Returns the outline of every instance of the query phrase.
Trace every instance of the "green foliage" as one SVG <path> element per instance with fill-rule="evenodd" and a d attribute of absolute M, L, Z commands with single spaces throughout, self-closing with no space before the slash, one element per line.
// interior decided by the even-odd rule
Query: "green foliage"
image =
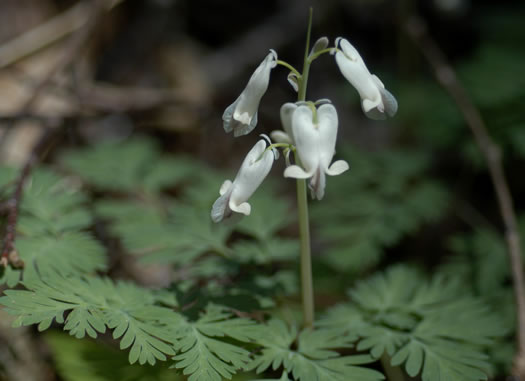
<path fill-rule="evenodd" d="M 98 270 L 102 271 L 106 269 L 104 251 L 101 245 L 88 234 L 81 232 L 66 232 L 56 237 L 52 236 L 40 236 L 28 238 L 21 238 L 17 240 L 16 244 L 18 252 L 25 265 L 25 269 L 23 275 L 25 281 L 30 281 L 41 278 L 45 279 L 57 272 L 65 275 L 80 274 L 87 274 L 92 273 Z"/>
<path fill-rule="evenodd" d="M 253 210 L 258 212 L 252 214 L 239 223 L 236 228 L 240 232 L 252 236 L 262 243 L 272 239 L 281 230 L 290 224 L 294 220 L 290 211 L 290 205 L 285 199 L 277 197 L 274 193 L 261 191 L 257 193 L 250 201 Z"/>
<path fill-rule="evenodd" d="M 0 301 L 7 313 L 17 316 L 14 326 L 37 324 L 40 331 L 48 329 L 54 321 L 59 324 L 64 324 L 64 329 L 77 338 L 83 338 L 87 335 L 94 338 L 111 328 L 113 338 L 120 341 L 120 349 L 129 349 L 128 362 L 154 365 L 158 361 L 165 361 L 169 355 L 175 361 L 174 368 L 181 369 L 190 381 L 202 381 L 228 379 L 251 361 L 250 354 L 241 344 L 261 340 L 266 334 L 262 326 L 249 319 L 235 317 L 229 309 L 210 304 L 194 323 L 172 309 L 178 304 L 171 294 L 142 288 L 127 282 L 113 282 L 109 279 L 93 277 L 73 278 L 55 274 L 46 279 L 24 282 L 27 290 L 7 290 Z M 124 367 L 123 372 L 127 372 L 129 368 Z"/>
<path fill-rule="evenodd" d="M 24 279 L 28 281 L 47 277 L 49 273 L 59 272 L 64 275 L 79 274 L 87 274 L 106 269 L 104 249 L 89 233 L 83 231 L 91 225 L 92 217 L 86 205 L 87 199 L 69 179 L 60 176 L 49 169 L 40 168 L 35 170 L 27 181 L 23 191 L 22 200 L 17 227 L 17 238 L 15 246 L 19 256 L 25 264 Z M 10 287 L 14 287 L 20 280 L 22 276 L 22 271 L 9 268 L 4 270 L 0 278 L 0 283 L 6 283 Z M 13 175 L 1 176 L 12 179 Z M 6 172 L 12 173 L 11 169 Z"/>
<path fill-rule="evenodd" d="M 0 303 L 5 306 L 5 311 L 17 317 L 13 325 L 17 326 L 37 324 L 40 331 L 48 329 L 53 321 L 64 325 L 64 329 L 77 338 L 88 336 L 96 338 L 99 333 L 105 333 L 107 328 L 113 329 L 113 337 L 120 340 L 121 349 L 130 348 L 129 360 L 132 364 L 136 362 L 154 364 L 158 360 L 166 361 L 166 355 L 174 355 L 173 344 L 175 340 L 168 327 L 183 319 L 170 308 L 161 306 L 161 302 L 166 302 L 165 298 L 159 298 L 155 292 L 140 288 L 130 283 L 121 282 L 115 283 L 106 278 L 88 277 L 82 278 L 64 277 L 57 273 L 45 280 L 32 280 L 23 283 L 27 290 L 6 290 L 0 299 Z"/>
<path fill-rule="evenodd" d="M 368 154 L 363 153 L 346 146 L 339 150 L 340 155 L 352 165 L 348 175 L 331 178 L 326 196 L 322 203 L 314 204 L 312 210 L 312 220 L 320 237 L 330 245 L 324 251 L 322 259 L 338 271 L 364 271 L 377 264 L 381 257 L 384 249 L 394 245 L 407 234 L 412 233 L 424 223 L 438 218 L 446 209 L 448 198 L 443 188 L 434 182 L 426 179 L 421 175 L 428 169 L 428 157 L 414 153 L 390 151 Z"/>
<path fill-rule="evenodd" d="M 173 366 L 178 369 L 183 369 L 183 374 L 189 375 L 188 381 L 220 381 L 225 378 L 230 379 L 236 371 L 245 367 L 250 360 L 250 352 L 238 346 L 219 339 L 227 337 L 239 342 L 249 342 L 262 336 L 261 328 L 253 321 L 242 318 L 232 318 L 232 314 L 223 308 L 211 304 L 196 322 L 187 322 L 174 328 L 174 334 L 177 340 L 174 347 L 179 354 L 172 359 L 178 362 Z"/>
<path fill-rule="evenodd" d="M 438 274 L 428 283 L 419 272 L 403 266 L 399 266 L 390 269 L 384 274 L 377 275 L 368 280 L 359 282 L 349 293 L 352 302 L 338 306 L 329 311 L 320 325 L 345 328 L 360 335 L 357 350 L 369 350 L 373 357 L 380 358 L 385 352 L 391 359 L 392 366 L 404 364 L 404 368 L 411 377 L 420 375 L 423 381 L 454 380 L 485 380 L 490 364 L 484 351 L 492 343 L 494 338 L 501 337 L 505 332 L 503 324 L 496 315 L 488 310 L 485 304 L 465 293 L 458 279 L 454 280 Z"/>
<path fill-rule="evenodd" d="M 143 261 L 187 265 L 206 254 L 213 253 L 228 257 L 234 256 L 249 260 L 261 261 L 261 256 L 287 258 L 292 256 L 291 251 L 297 247 L 293 242 L 280 240 L 276 234 L 290 223 L 289 204 L 283 200 L 275 198 L 275 193 L 261 190 L 250 200 L 256 213 L 244 218 L 238 223 L 213 224 L 209 217 L 211 205 L 218 196 L 218 188 L 227 176 L 219 175 L 205 166 L 180 158 L 163 158 L 151 140 L 141 139 L 118 144 L 110 143 L 69 153 L 63 157 L 63 164 L 91 184 L 101 189 L 125 191 L 131 194 L 130 198 L 102 198 L 95 203 L 96 214 L 109 222 L 109 228 L 122 242 L 127 252 L 140 256 Z M 242 245 L 236 246 L 235 253 L 226 243 L 234 230 L 256 238 L 260 244 L 251 245 L 245 252 Z M 173 184 L 183 183 L 181 199 L 176 199 L 159 193 L 168 184 L 166 179 L 170 179 Z M 103 167 L 102 163 L 118 163 L 119 169 Z M 164 183 L 149 181 L 149 177 L 164 179 Z M 174 173 L 166 173 L 164 169 L 172 166 Z M 120 179 L 115 183 L 114 176 L 118 171 Z M 155 172 L 162 169 L 162 176 Z"/>
<path fill-rule="evenodd" d="M 18 226 L 21 233 L 28 236 L 41 236 L 49 234 L 57 235 L 64 232 L 83 229 L 91 225 L 92 219 L 90 212 L 86 208 L 87 197 L 81 193 L 70 180 L 46 169 L 39 169 L 32 174 L 24 189 L 21 208 L 22 212 Z"/>
<path fill-rule="evenodd" d="M 308 381 L 379 380 L 384 379 L 383 375 L 376 371 L 358 366 L 372 362 L 372 358 L 367 355 L 340 356 L 334 349 L 350 348 L 355 338 L 345 334 L 341 329 L 333 329 L 305 330 L 299 333 L 295 327 L 288 327 L 283 321 L 274 319 L 268 322 L 266 335 L 258 340 L 264 347 L 260 355 L 248 366 L 259 374 L 269 368 L 276 370 L 283 366 L 285 371 L 292 374 L 295 380 Z M 293 349 L 292 345 L 297 339 L 297 349 Z"/>
<path fill-rule="evenodd" d="M 165 158 L 160 154 L 158 146 L 151 140 L 144 138 L 137 138 L 120 143 L 110 142 L 101 143 L 93 147 L 71 151 L 63 156 L 62 161 L 63 165 L 89 183 L 100 189 L 106 189 L 120 192 L 139 191 L 146 193 L 154 193 L 168 186 L 176 184 L 185 178 L 190 176 L 193 168 L 190 160 L 181 158 Z"/>
<path fill-rule="evenodd" d="M 52 332 L 45 335 L 46 341 L 51 348 L 58 373 L 63 381 L 112 381 L 116 380 L 129 381 L 172 381 L 183 380 L 182 376 L 178 377 L 166 366 L 159 364 L 147 367 L 136 364 L 131 365 L 123 352 L 102 343 L 89 340 L 77 340 L 66 335 Z"/>
<path fill-rule="evenodd" d="M 18 283 L 26 289 L 6 290 L 0 301 L 6 312 L 16 316 L 15 325 L 38 325 L 39 331 L 60 325 L 75 338 L 97 337 L 109 331 L 132 363 L 156 365 L 139 369 L 111 348 L 103 348 L 89 340 L 78 341 L 58 336 L 51 340 L 61 375 L 66 381 L 105 380 L 109 374 L 124 380 L 164 379 L 174 372 L 158 364 L 167 360 L 190 381 L 218 381 L 235 377 L 242 371 L 282 375 L 279 381 L 382 380 L 382 374 L 363 366 L 388 353 L 393 364 L 402 364 L 410 376 L 420 375 L 424 381 L 439 381 L 437 373 L 449 380 L 482 380 L 489 365 L 484 354 L 492 339 L 502 336 L 501 324 L 478 300 L 462 293 L 457 283 L 441 275 L 427 283 L 419 272 L 401 267 L 358 284 L 350 293 L 352 302 L 333 308 L 314 330 L 298 330 L 275 318 L 264 324 L 245 318 L 245 311 L 263 317 L 259 310 L 274 307 L 278 316 L 281 296 L 298 294 L 296 267 L 298 241 L 284 236 L 292 220 L 289 201 L 276 195 L 274 186 L 261 187 L 251 200 L 253 215 L 221 224 L 213 224 L 208 213 L 223 180 L 230 177 L 186 159 L 164 157 L 150 140 L 136 139 L 126 143 L 106 144 L 73 152 L 62 157 L 62 165 L 82 179 L 82 183 L 44 168 L 37 169 L 25 186 L 16 249 L 26 265 L 24 271 L 5 269 L 0 280 L 11 287 Z M 446 210 L 447 195 L 439 185 L 424 178 L 430 162 L 425 155 L 404 152 L 362 153 L 347 147 L 340 151 L 353 166 L 349 176 L 331 177 L 325 201 L 313 205 L 313 220 L 326 249 L 320 258 L 338 272 L 363 271 L 378 263 L 383 251 Z M 121 243 L 111 257 L 129 254 L 139 257 L 139 263 L 158 263 L 171 266 L 173 284 L 169 290 L 153 290 L 95 274 L 107 270 L 104 247 L 89 234 L 94 222 Z M 488 262 L 478 269 L 484 278 L 495 272 L 494 282 L 478 283 L 480 290 L 506 281 L 506 258 L 496 265 L 487 259 L 505 249 L 488 243 L 481 242 Z M 0 189 L 10 189 L 14 171 L 0 169 Z M 460 258 L 449 271 L 472 276 Z M 97 189 L 93 198 L 78 186 Z M 346 355 L 357 351 L 371 352 L 364 355 Z M 458 253 L 462 248 L 459 238 L 455 243 Z"/>
<path fill-rule="evenodd" d="M 209 215 L 211 206 L 217 197 L 220 183 L 232 175 L 221 174 L 201 164 L 182 158 L 165 158 L 158 151 L 158 147 L 149 140 L 142 138 L 123 143 L 114 143 L 82 150 L 63 156 L 62 164 L 100 190 L 108 190 L 113 192 L 96 200 L 94 207 L 96 215 L 101 218 L 112 235 L 119 238 L 126 253 L 137 255 L 141 263 L 149 264 L 153 263 L 168 264 L 173 267 L 173 278 L 179 291 L 187 292 L 196 286 L 209 297 L 221 298 L 235 291 L 231 287 L 225 288 L 222 279 L 229 285 L 231 277 L 237 277 L 237 282 L 247 284 L 239 277 L 244 271 L 239 265 L 265 264 L 272 273 L 262 273 L 260 276 L 273 277 L 272 263 L 278 262 L 285 263 L 295 259 L 298 252 L 298 244 L 296 240 L 280 238 L 277 234 L 290 224 L 289 203 L 282 199 L 276 199 L 275 193 L 262 186 L 250 200 L 255 213 L 249 216 L 219 224 L 211 223 Z M 146 171 L 155 171 L 168 165 L 158 165 L 162 160 L 177 170 L 174 176 L 166 174 L 177 186 L 177 197 L 160 192 L 169 184 L 165 183 L 145 189 L 142 180 Z M 114 184 L 110 173 L 99 169 L 103 162 L 119 162 L 123 183 Z M 268 298 L 270 289 L 277 290 L 281 286 L 274 288 L 257 288 L 263 294 L 255 296 L 267 306 L 272 304 Z M 237 296 L 248 292 L 236 289 Z M 117 196 L 114 191 L 118 185 L 119 191 Z M 236 234 L 239 238 L 231 239 Z"/>
<path fill-rule="evenodd" d="M 85 231 L 93 224 L 93 212 L 113 236 L 119 238 L 126 253 L 137 255 L 145 262 L 171 264 L 178 292 L 186 290 L 185 301 L 196 313 L 210 297 L 240 308 L 247 296 L 261 305 L 271 306 L 273 293 L 294 289 L 297 280 L 285 271 L 273 269 L 271 263 L 295 260 L 298 246 L 295 240 L 280 238 L 277 234 L 290 223 L 287 201 L 276 201 L 271 192 L 258 192 L 252 204 L 262 212 L 229 224 L 212 224 L 209 214 L 211 204 L 217 196 L 220 183 L 215 172 L 203 166 L 181 159 L 162 158 L 155 145 L 147 140 L 133 140 L 128 143 L 110 144 L 73 152 L 63 157 L 63 165 L 100 191 L 109 190 L 108 194 L 98 194 L 91 208 L 86 208 L 90 198 L 78 187 L 79 183 L 45 169 L 35 171 L 24 190 L 17 249 L 26 266 L 23 272 L 7 268 L 1 279 L 12 287 L 20 280 L 25 289 L 7 290 L 0 301 L 7 312 L 16 316 L 15 325 L 38 325 L 39 330 L 46 330 L 54 323 L 63 325 L 64 330 L 78 338 L 95 337 L 111 329 L 113 338 L 120 342 L 120 348 L 129 350 L 128 363 L 153 364 L 173 357 L 174 365 L 192 380 L 204 381 L 231 377 L 252 360 L 246 345 L 257 345 L 254 340 L 261 337 L 262 327 L 249 319 L 236 317 L 225 307 L 209 305 L 197 320 L 193 322 L 176 310 L 178 305 L 173 292 L 149 290 L 129 283 L 96 276 L 94 272 L 106 270 L 103 248 Z M 79 360 L 79 350 L 73 351 L 72 367 L 91 367 L 92 377 L 103 377 L 94 364 Z M 268 265 L 267 269 L 256 276 L 241 275 L 240 263 L 245 266 Z M 174 184 L 178 185 L 177 197 L 162 193 L 163 189 Z M 233 287 L 219 280 L 228 277 L 238 277 L 238 286 Z M 123 378 L 133 367 L 112 365 L 122 370 Z M 138 372 L 137 379 L 150 377 L 152 373 Z M 115 176 L 117 169 L 102 163 L 118 163 L 119 176 Z M 170 166 L 178 170 L 175 176 L 166 172 Z M 193 287 L 198 287 L 199 293 L 191 295 Z M 242 238 L 230 240 L 234 232 Z M 14 176 L 5 174 L 6 182 Z"/>
<path fill-rule="evenodd" d="M 492 308 L 508 329 L 507 337 L 497 342 L 491 350 L 491 356 L 493 363 L 509 372 L 514 351 L 515 317 L 514 290 L 513 292 L 507 249 L 502 234 L 488 228 L 480 228 L 473 232 L 454 236 L 450 241 L 449 247 L 454 253 L 442 267 L 442 273 L 455 274 L 464 279 L 463 286 L 468 290 L 482 298 Z M 525 253 L 523 245 L 525 238 L 525 216 L 521 216 L 519 223 L 522 246 L 522 252 Z"/>
<path fill-rule="evenodd" d="M 110 220 L 112 230 L 116 236 L 120 237 L 127 251 L 133 254 L 141 255 L 144 261 L 177 264 L 185 264 L 208 252 L 213 252 L 224 255 L 230 253 L 225 243 L 232 231 L 232 227 L 212 223 L 207 210 L 197 209 L 187 205 L 169 206 L 162 208 L 147 203 L 134 205 L 127 201 L 102 201 L 97 204 L 97 210 L 101 216 Z"/>

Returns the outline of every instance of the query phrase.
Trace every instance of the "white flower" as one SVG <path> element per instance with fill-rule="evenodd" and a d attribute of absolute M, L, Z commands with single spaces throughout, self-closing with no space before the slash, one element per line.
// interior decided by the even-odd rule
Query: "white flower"
<path fill-rule="evenodd" d="M 272 166 L 276 154 L 271 150 L 265 151 L 266 147 L 265 140 L 261 139 L 255 145 L 249 152 L 243 162 L 233 182 L 229 180 L 225 181 L 220 188 L 220 196 L 213 205 L 211 213 L 212 220 L 217 223 L 228 217 L 234 212 L 241 213 L 245 215 L 249 215 L 251 211 L 251 206 L 247 201 L 262 182 L 269 172 Z"/>
<path fill-rule="evenodd" d="M 302 105 L 297 107 L 292 116 L 292 130 L 301 166 L 297 165 L 291 165 L 285 169 L 284 176 L 302 179 L 311 178 L 309 185 L 313 198 L 322 199 L 324 195 L 325 182 L 325 175 L 335 176 L 340 174 L 349 169 L 348 163 L 343 160 L 336 161 L 331 166 L 330 163 L 335 153 L 335 148 L 338 124 L 338 119 L 336 110 L 334 106 L 330 104 L 323 104 L 317 110 L 317 120 L 314 122 L 314 115 L 312 109 L 307 105 Z"/>
<path fill-rule="evenodd" d="M 298 106 L 294 103 L 287 102 L 283 105 L 280 110 L 280 117 L 282 126 L 284 131 L 280 130 L 276 130 L 271 132 L 272 139 L 278 143 L 294 144 L 294 140 L 292 128 L 292 116 Z"/>
<path fill-rule="evenodd" d="M 274 50 L 270 50 L 270 52 L 252 75 L 246 87 L 240 95 L 224 112 L 223 117 L 223 127 L 227 133 L 233 131 L 235 137 L 246 135 L 254 129 L 257 123 L 257 113 L 260 101 L 267 89 L 269 82 L 270 72 L 277 64 L 277 54 Z"/>
<path fill-rule="evenodd" d="M 338 67 L 343 75 L 357 90 L 362 100 L 362 109 L 369 118 L 374 119 L 386 119 L 386 114 L 391 117 L 397 112 L 398 106 L 396 99 L 390 92 L 386 90 L 383 84 L 377 76 L 370 73 L 357 50 L 345 39 L 340 37 L 336 39 L 336 47 L 340 47 L 342 51 L 338 50 L 335 56 Z"/>

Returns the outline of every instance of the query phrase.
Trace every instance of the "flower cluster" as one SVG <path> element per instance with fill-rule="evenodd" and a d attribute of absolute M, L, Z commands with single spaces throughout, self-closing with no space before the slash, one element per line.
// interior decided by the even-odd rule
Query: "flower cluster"
<path fill-rule="evenodd" d="M 324 197 L 326 182 L 326 175 L 333 176 L 338 175 L 349 169 L 348 163 L 343 160 L 332 161 L 335 151 L 338 126 L 338 118 L 336 109 L 329 100 L 323 99 L 315 102 L 301 101 L 294 103 L 285 103 L 281 108 L 280 114 L 283 130 L 273 131 L 271 135 L 275 144 L 266 136 L 257 142 L 247 155 L 233 182 L 227 179 L 220 188 L 220 196 L 213 205 L 211 215 L 213 222 L 219 222 L 234 212 L 249 215 L 252 210 L 248 200 L 269 173 L 274 162 L 278 157 L 277 147 L 284 148 L 287 167 L 284 172 L 284 177 L 300 179 L 308 179 L 312 198 L 320 200 Z M 371 74 L 357 50 L 345 39 L 337 37 L 334 47 L 327 49 L 328 39 L 324 37 L 316 42 L 308 58 L 309 63 L 324 53 L 335 54 L 335 60 L 342 74 L 356 89 L 360 96 L 363 111 L 370 119 L 384 119 L 397 113 L 397 101 L 375 74 Z M 259 104 L 268 87 L 271 70 L 279 64 L 293 69 L 287 78 L 297 92 L 305 79 L 290 65 L 278 60 L 277 53 L 272 49 L 255 71 L 240 95 L 223 113 L 223 127 L 227 133 L 232 132 L 236 137 L 248 134 L 256 127 Z M 294 165 L 289 160 L 290 152 L 294 153 Z"/>

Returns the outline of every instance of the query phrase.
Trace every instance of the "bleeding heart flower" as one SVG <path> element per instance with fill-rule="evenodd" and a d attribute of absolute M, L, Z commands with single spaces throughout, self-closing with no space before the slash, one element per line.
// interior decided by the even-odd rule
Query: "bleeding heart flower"
<path fill-rule="evenodd" d="M 326 175 L 334 176 L 338 175 L 349 169 L 349 164 L 343 160 L 339 160 L 330 165 L 332 159 L 335 153 L 335 147 L 337 135 L 338 123 L 338 119 L 336 110 L 334 106 L 330 104 L 323 104 L 316 110 L 308 105 L 301 105 L 297 107 L 292 116 L 292 129 L 296 147 L 300 161 L 299 165 L 293 165 L 289 166 L 285 169 L 284 176 L 301 179 L 311 178 L 309 185 L 313 198 L 322 199 L 324 195 L 324 191 L 326 183 Z"/>

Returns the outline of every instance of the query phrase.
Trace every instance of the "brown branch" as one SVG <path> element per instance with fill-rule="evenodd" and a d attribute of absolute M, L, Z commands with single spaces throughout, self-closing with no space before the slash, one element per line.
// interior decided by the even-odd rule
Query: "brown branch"
<path fill-rule="evenodd" d="M 509 254 L 517 314 L 517 350 L 513 365 L 513 376 L 520 380 L 525 380 L 525 294 L 520 239 L 512 198 L 503 168 L 501 148 L 491 139 L 481 114 L 471 100 L 465 89 L 458 79 L 454 70 L 439 47 L 428 34 L 426 26 L 422 20 L 414 17 L 406 24 L 405 29 L 407 33 L 432 67 L 437 80 L 453 99 L 457 105 L 472 133 L 485 159 L 496 194 L 501 216 L 505 227 L 505 237 Z"/>

